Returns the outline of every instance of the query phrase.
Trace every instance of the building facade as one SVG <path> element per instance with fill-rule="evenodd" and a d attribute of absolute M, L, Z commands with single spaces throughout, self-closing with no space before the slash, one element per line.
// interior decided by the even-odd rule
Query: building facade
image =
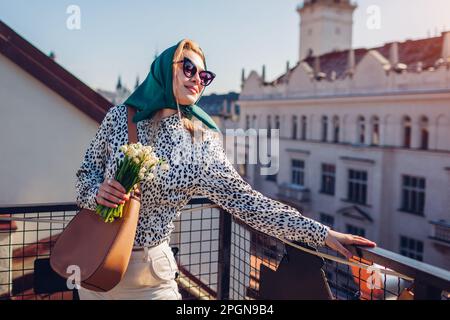
<path fill-rule="evenodd" d="M 246 179 L 257 189 L 268 195 L 296 206 L 306 215 L 328 224 L 338 231 L 361 235 L 374 240 L 381 247 L 450 270 L 450 32 L 444 32 L 440 37 L 389 43 L 377 48 L 336 50 L 315 55 L 305 55 L 294 67 L 272 82 L 266 82 L 255 70 L 244 80 L 238 102 L 241 112 L 240 127 L 247 129 L 279 129 L 279 152 L 270 156 L 279 162 L 278 174 L 262 176 L 259 165 L 247 164 Z M 353 7 L 345 1 L 317 1 L 306 1 L 299 9 L 300 15 L 314 11 L 319 24 L 327 25 L 329 19 L 335 20 L 328 12 L 342 9 L 343 2 L 348 10 Z M 311 45 L 311 39 L 304 38 L 304 29 L 301 33 L 300 50 Z M 343 43 L 340 34 L 332 33 L 324 39 L 332 42 L 334 34 L 338 38 L 337 43 Z"/>

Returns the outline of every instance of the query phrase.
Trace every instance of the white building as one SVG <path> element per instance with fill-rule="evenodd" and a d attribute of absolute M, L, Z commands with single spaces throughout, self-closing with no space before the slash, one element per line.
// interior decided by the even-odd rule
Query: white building
<path fill-rule="evenodd" d="M 274 176 L 260 176 L 259 166 L 248 164 L 246 177 L 257 189 L 274 198 L 287 201 L 307 215 L 330 225 L 339 231 L 360 234 L 377 242 L 379 246 L 450 270 L 450 31 L 438 37 L 399 43 L 388 43 L 381 47 L 369 49 L 351 49 L 351 38 L 353 5 L 346 1 L 308 0 L 298 10 L 301 18 L 300 61 L 276 80 L 267 82 L 253 70 L 244 81 L 238 103 L 241 111 L 240 126 L 244 128 L 280 128 L 279 173 Z"/>

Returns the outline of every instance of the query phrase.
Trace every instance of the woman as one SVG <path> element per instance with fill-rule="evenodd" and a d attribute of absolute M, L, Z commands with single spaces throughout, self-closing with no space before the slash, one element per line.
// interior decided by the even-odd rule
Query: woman
<path fill-rule="evenodd" d="M 120 146 L 128 142 L 127 106 L 137 108 L 133 121 L 137 124 L 138 141 L 145 145 L 152 145 L 158 157 L 166 159 L 171 167 L 167 173 L 155 175 L 154 179 L 142 181 L 140 185 L 141 199 L 141 208 L 135 241 L 130 263 L 123 279 L 115 288 L 103 294 L 80 288 L 80 299 L 181 299 L 175 279 L 178 268 L 169 244 L 170 235 L 174 228 L 173 222 L 179 215 L 181 210 L 194 195 L 203 195 L 252 227 L 273 236 L 296 240 L 317 246 L 327 245 L 347 257 L 352 255 L 342 244 L 376 246 L 373 242 L 358 236 L 340 233 L 302 215 L 294 208 L 263 196 L 242 179 L 227 158 L 217 133 L 218 129 L 213 120 L 196 104 L 215 75 L 206 69 L 206 62 L 203 52 L 195 42 L 185 39 L 166 50 L 154 60 L 147 78 L 123 104 L 115 106 L 108 111 L 87 151 L 81 167 L 76 174 L 77 203 L 81 207 L 95 210 L 97 204 L 113 207 L 129 198 L 124 189 L 113 177 L 116 169 L 116 156 L 124 157 L 119 151 Z M 203 123 L 202 127 L 191 121 L 193 115 Z"/>

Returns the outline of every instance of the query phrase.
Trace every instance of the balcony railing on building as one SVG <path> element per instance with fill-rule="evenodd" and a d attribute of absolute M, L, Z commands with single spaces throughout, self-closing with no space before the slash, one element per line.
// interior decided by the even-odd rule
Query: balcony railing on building
<path fill-rule="evenodd" d="M 290 201 L 294 201 L 300 203 L 306 203 L 310 202 L 310 198 L 311 194 L 309 189 L 303 186 L 295 184 L 287 183 L 283 183 L 278 186 L 278 192 L 277 196 L 282 200 Z"/>
<path fill-rule="evenodd" d="M 430 221 L 430 222 L 432 229 L 430 237 L 430 239 L 450 247 L 450 223 L 442 220 L 438 221 Z"/>
<path fill-rule="evenodd" d="M 175 223 L 175 230 L 172 234 L 170 245 L 174 250 L 179 270 L 178 283 L 183 299 L 240 299 L 356 299 L 369 300 L 392 299 L 447 299 L 450 286 L 450 272 L 379 248 L 349 247 L 354 255 L 350 265 L 332 260 L 337 254 L 326 248 L 312 248 L 294 241 L 292 245 L 255 230 L 203 198 L 193 198 Z M 69 221 L 79 210 L 75 203 L 0 206 L 0 299 L 78 299 L 77 291 L 67 289 L 66 281 L 44 267 L 55 241 L 66 225 L 61 220 Z M 436 234 L 439 239 L 445 236 L 440 228 Z M 330 254 L 327 259 L 316 255 L 320 254 Z M 304 199 L 294 194 L 295 199 Z M 368 273 L 367 266 L 373 267 Z"/>

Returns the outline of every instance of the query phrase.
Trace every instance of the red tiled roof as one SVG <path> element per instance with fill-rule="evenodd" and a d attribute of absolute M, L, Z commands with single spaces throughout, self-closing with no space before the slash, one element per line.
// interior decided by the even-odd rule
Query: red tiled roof
<path fill-rule="evenodd" d="M 417 40 L 409 40 L 398 44 L 399 56 L 399 62 L 407 65 L 409 70 L 414 71 L 418 62 L 423 62 L 423 69 L 426 69 L 430 67 L 434 67 L 437 60 L 441 58 L 443 46 L 443 38 L 442 36 L 436 37 Z M 381 47 L 375 49 L 379 51 L 384 57 L 389 58 L 389 53 L 391 42 Z"/>
<path fill-rule="evenodd" d="M 435 66 L 436 61 L 441 58 L 443 46 L 443 36 L 436 37 L 417 40 L 409 40 L 398 43 L 399 62 L 407 65 L 409 72 L 415 72 L 418 63 L 421 62 L 423 70 Z M 334 70 L 337 79 L 344 77 L 348 68 L 348 62 L 349 50 L 325 53 L 319 57 L 320 63 L 320 71 L 326 74 L 328 80 L 331 74 Z M 390 49 L 392 43 L 387 43 L 382 46 L 368 49 L 364 48 L 354 49 L 355 55 L 355 65 L 357 65 L 370 50 L 376 50 L 389 61 Z M 285 81 L 290 75 L 299 65 L 297 62 L 297 65 L 273 81 L 265 83 L 268 85 L 274 85 Z M 314 68 L 315 62 L 315 57 L 309 57 L 303 60 L 311 67 Z"/>
<path fill-rule="evenodd" d="M 49 57 L 19 35 L 2 21 L 0 19 L 0 52 L 6 57 L 48 87 L 61 96 L 70 103 L 98 122 L 101 122 L 109 108 L 111 107 L 111 103 Z"/>

